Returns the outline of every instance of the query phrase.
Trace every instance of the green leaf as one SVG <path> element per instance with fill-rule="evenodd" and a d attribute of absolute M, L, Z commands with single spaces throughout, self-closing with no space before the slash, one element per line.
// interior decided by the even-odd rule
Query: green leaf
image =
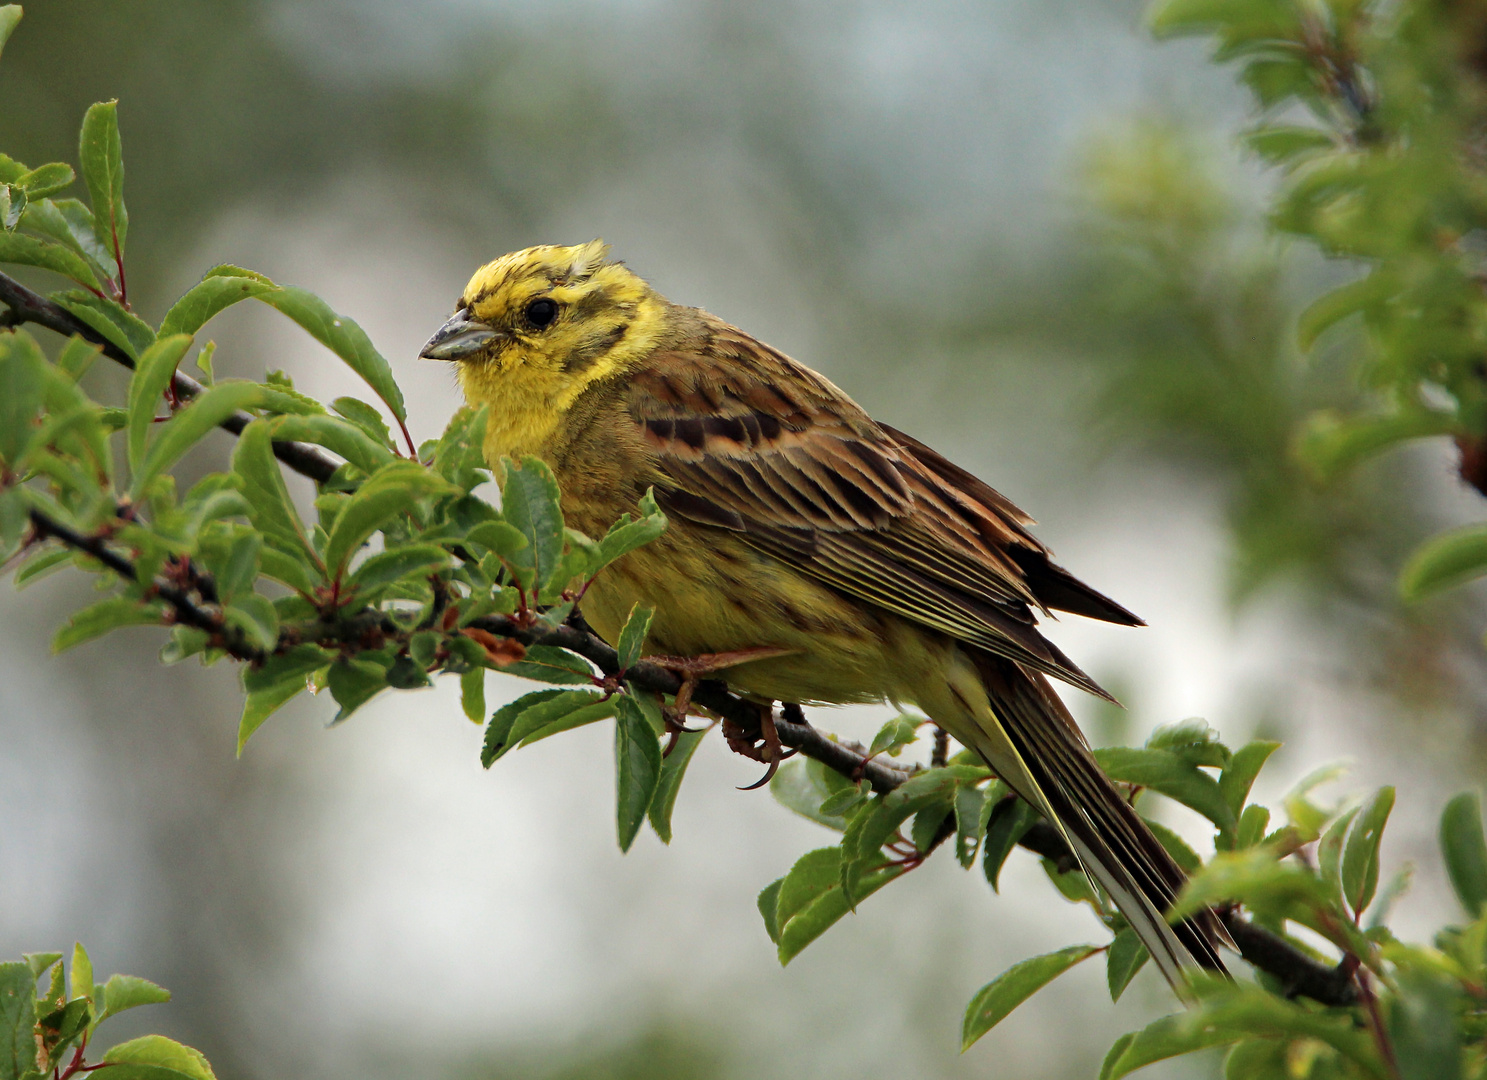
<path fill-rule="evenodd" d="M 1151 788 L 1199 812 L 1221 829 L 1232 831 L 1237 823 L 1234 814 L 1221 793 L 1217 781 L 1192 762 L 1169 750 L 1114 747 L 1093 751 L 1097 760 L 1110 779 Z"/>
<path fill-rule="evenodd" d="M 38 1032 L 45 1041 L 48 1049 L 48 1061 L 55 1068 L 65 1052 L 86 1030 L 92 1017 L 91 1003 L 85 998 L 69 1001 L 41 1016 L 38 1023 Z"/>
<path fill-rule="evenodd" d="M 21 19 L 23 10 L 21 5 L 13 4 L 0 6 L 0 50 L 2 50 L 6 42 L 11 35 Z"/>
<path fill-rule="evenodd" d="M 243 636 L 249 644 L 264 653 L 272 652 L 278 644 L 279 628 L 278 614 L 272 602 L 267 598 L 254 592 L 243 592 L 223 607 L 224 622 Z"/>
<path fill-rule="evenodd" d="M 957 788 L 954 805 L 956 820 L 956 850 L 957 858 L 963 868 L 968 869 L 974 864 L 985 827 L 983 808 L 985 793 L 982 789 L 971 785 L 962 785 Z"/>
<path fill-rule="evenodd" d="M 46 577 L 72 562 L 74 554 L 69 548 L 51 549 L 41 549 L 27 559 L 15 573 L 13 583 L 17 590 L 36 580 Z M 19 496 L 19 492 L 13 490 L 13 494 Z"/>
<path fill-rule="evenodd" d="M 143 603 L 127 597 L 111 597 L 89 606 L 74 614 L 52 639 L 52 652 L 58 653 L 97 638 L 115 629 L 128 626 L 161 625 L 165 608 L 160 603 Z"/>
<path fill-rule="evenodd" d="M 1323 333 L 1346 318 L 1387 300 L 1393 287 L 1384 274 L 1378 272 L 1347 283 L 1323 294 L 1302 311 L 1297 320 L 1297 337 L 1301 350 L 1309 352 Z"/>
<path fill-rule="evenodd" d="M 0 184 L 0 228 L 8 232 L 15 230 L 21 221 L 29 201 L 26 191 L 18 186 L 8 183 Z"/>
<path fill-rule="evenodd" d="M 838 846 L 813 850 L 800 857 L 782 880 L 777 899 L 776 917 L 781 927 L 812 903 L 834 889 L 840 889 L 840 872 L 841 850 Z"/>
<path fill-rule="evenodd" d="M 1355 914 L 1361 914 L 1372 901 L 1377 888 L 1379 872 L 1379 847 L 1383 831 L 1395 801 L 1395 790 L 1391 785 L 1379 789 L 1359 813 L 1349 835 L 1341 865 L 1341 882 L 1344 895 Z"/>
<path fill-rule="evenodd" d="M 1403 441 L 1449 434 L 1460 430 L 1460 421 L 1451 414 L 1417 408 L 1408 411 L 1380 416 L 1357 416 L 1341 417 L 1330 409 L 1317 412 L 1308 417 L 1296 445 L 1296 454 L 1316 479 L 1324 483 L 1329 482 L 1351 467 Z"/>
<path fill-rule="evenodd" d="M 110 1064 L 104 1074 L 115 1080 L 217 1080 L 207 1060 L 199 1051 L 159 1035 L 147 1035 L 112 1047 L 103 1056 L 100 1062 Z"/>
<path fill-rule="evenodd" d="M 1319 128 L 1294 125 L 1268 125 L 1244 134 L 1244 142 L 1256 153 L 1269 164 L 1279 164 L 1313 151 L 1336 149 L 1336 138 L 1329 132 Z"/>
<path fill-rule="evenodd" d="M 31 443 L 42 402 L 47 368 L 44 356 L 30 335 L 22 331 L 0 332 L 0 458 L 14 471 L 20 472 L 22 454 Z"/>
<path fill-rule="evenodd" d="M 252 510 L 252 522 L 266 537 L 276 539 L 280 547 L 286 551 L 302 552 L 312 564 L 318 567 L 319 560 L 305 535 L 303 526 L 294 507 L 272 448 L 272 421 L 259 420 L 248 425 L 240 436 L 232 458 L 233 469 L 242 482 L 242 493 Z"/>
<path fill-rule="evenodd" d="M 1192 717 L 1176 723 L 1157 727 L 1146 741 L 1145 748 L 1153 750 L 1168 750 L 1192 765 L 1222 768 L 1228 765 L 1232 755 L 1220 739 L 1217 731 L 1201 718 Z"/>
<path fill-rule="evenodd" d="M 355 711 L 382 690 L 388 688 L 388 667 L 369 660 L 349 659 L 342 657 L 330 666 L 327 676 L 327 688 L 340 707 L 331 723 L 337 724 L 345 720 Z"/>
<path fill-rule="evenodd" d="M 425 666 L 419 663 L 410 656 L 403 655 L 397 657 L 387 671 L 386 678 L 388 684 L 396 689 L 408 690 L 424 688 L 431 684 Z"/>
<path fill-rule="evenodd" d="M 399 460 L 390 450 L 373 440 L 357 425 L 333 416 L 300 414 L 283 416 L 272 421 L 275 440 L 308 442 L 325 447 L 369 475 L 388 463 Z"/>
<path fill-rule="evenodd" d="M 101 288 L 97 277 L 84 259 L 76 253 L 61 245 L 14 232 L 0 232 L 0 262 L 34 266 L 51 271 L 71 279 L 86 287 L 96 289 Z"/>
<path fill-rule="evenodd" d="M 485 667 L 475 666 L 461 673 L 461 700 L 462 710 L 468 719 L 477 724 L 483 723 L 485 716 L 485 681 L 486 671 Z"/>
<path fill-rule="evenodd" d="M 450 557 L 444 549 L 428 544 L 409 544 L 386 549 L 367 558 L 347 579 L 345 591 L 370 594 L 406 578 L 422 579 L 448 565 Z"/>
<path fill-rule="evenodd" d="M 660 747 L 656 735 L 635 700 L 628 694 L 616 698 L 615 760 L 616 765 L 617 834 L 621 851 L 628 851 L 648 813 L 659 783 L 662 764 Z"/>
<path fill-rule="evenodd" d="M 1240 1036 L 1228 1030 L 1210 1030 L 1189 1022 L 1185 1015 L 1161 1017 L 1140 1031 L 1126 1035 L 1116 1042 L 1102 1065 L 1100 1080 L 1117 1080 L 1148 1064 L 1234 1041 Z"/>
<path fill-rule="evenodd" d="M 587 660 L 565 649 L 540 645 L 528 647 L 523 660 L 503 665 L 498 668 L 502 673 L 529 679 L 564 685 L 592 685 L 595 677 L 594 669 Z"/>
<path fill-rule="evenodd" d="M 33 983 L 54 965 L 57 961 L 61 959 L 63 954 L 59 952 L 22 953 L 23 958 L 29 966 L 33 974 Z"/>
<path fill-rule="evenodd" d="M 123 259 L 129 217 L 123 199 L 124 173 L 121 142 L 117 118 L 117 101 L 96 103 L 88 109 L 82 124 L 79 157 L 95 220 L 95 234 L 99 242 L 119 261 Z"/>
<path fill-rule="evenodd" d="M 264 547 L 259 553 L 261 562 L 260 571 L 262 575 L 286 585 L 300 593 L 310 597 L 314 592 L 316 583 L 308 567 L 300 560 L 272 547 Z"/>
<path fill-rule="evenodd" d="M 681 733 L 671 751 L 662 759 L 661 772 L 656 791 L 648 811 L 648 816 L 654 830 L 663 843 L 669 844 L 672 837 L 671 818 L 675 802 L 688 765 L 705 733 L 701 731 Z"/>
<path fill-rule="evenodd" d="M 974 995 L 968 1007 L 963 1021 L 962 1050 L 967 1049 L 1028 998 L 1071 967 L 1099 951 L 1098 947 L 1091 945 L 1078 945 L 1018 963 L 989 983 Z"/>
<path fill-rule="evenodd" d="M 777 895 L 776 924 L 778 931 L 778 955 L 782 965 L 787 964 L 805 948 L 850 911 L 851 907 L 841 885 L 841 849 L 825 848 L 808 853 L 800 859 L 782 881 Z M 859 903 L 905 871 L 901 865 L 887 865 L 863 874 L 855 885 L 854 896 Z"/>
<path fill-rule="evenodd" d="M 26 498 L 22 491 L 17 488 L 0 488 L 0 566 L 7 562 L 18 548 L 24 536 L 29 519 Z M 17 579 L 18 585 L 20 580 L 18 574 Z"/>
<path fill-rule="evenodd" d="M 1246 904 L 1259 916 L 1307 918 L 1310 911 L 1329 907 L 1334 901 L 1329 888 L 1319 877 L 1293 864 L 1278 861 L 1274 852 L 1262 847 L 1238 852 L 1220 852 L 1191 877 L 1167 916 L 1170 921 L 1188 917 L 1203 909 L 1231 900 Z"/>
<path fill-rule="evenodd" d="M 1031 826 L 1041 820 L 1041 814 L 1019 797 L 1001 799 L 993 810 L 986 828 L 983 846 L 983 866 L 986 879 L 993 889 L 997 892 L 1000 871 L 1008 856 Z"/>
<path fill-rule="evenodd" d="M 616 712 L 616 699 L 607 697 L 598 690 L 571 690 L 562 692 L 547 700 L 533 705 L 521 713 L 512 724 L 507 738 L 510 745 L 526 745 L 573 728 L 607 718 Z"/>
<path fill-rule="evenodd" d="M 1117 933 L 1109 946 L 1107 954 L 1107 981 L 1112 1002 L 1117 1002 L 1134 976 L 1149 959 L 1149 954 L 1133 928 L 1126 926 Z"/>
<path fill-rule="evenodd" d="M 391 450 L 395 445 L 390 429 L 379 411 L 373 406 L 353 397 L 344 396 L 331 401 L 331 407 L 349 422 L 353 424 L 379 445 Z"/>
<path fill-rule="evenodd" d="M 503 559 L 509 559 L 529 545 L 526 536 L 514 526 L 502 520 L 481 521 L 472 527 L 467 534 L 467 540 L 472 541 Z"/>
<path fill-rule="evenodd" d="M 261 387 L 251 382 L 232 381 L 219 383 L 203 392 L 158 428 L 159 432 L 137 469 L 131 484 L 131 495 L 137 499 L 151 479 L 174 466 L 187 451 L 209 433 L 242 410 L 256 406 L 261 401 Z M 131 416 L 130 437 L 134 435 L 133 420 Z"/>
<path fill-rule="evenodd" d="M 632 520 L 629 514 L 622 515 L 599 542 L 599 551 L 596 564 L 591 567 L 590 573 L 594 573 L 628 553 L 660 536 L 667 526 L 667 520 L 656 504 L 652 491 L 648 490 L 638 505 L 642 516 L 637 520 Z"/>
<path fill-rule="evenodd" d="M 1402 969 L 1397 974 L 1399 992 L 1390 1011 L 1388 1029 L 1398 1063 L 1399 1080 L 1461 1080 L 1464 1074 L 1461 1036 L 1456 1019 L 1463 1011 L 1463 994 L 1457 984 L 1434 973 L 1418 969 Z"/>
<path fill-rule="evenodd" d="M 1425 542 L 1409 557 L 1400 573 L 1399 592 L 1407 602 L 1416 602 L 1443 590 L 1463 584 L 1487 572 L 1487 525 L 1475 525 L 1452 530 L 1438 535 Z"/>
<path fill-rule="evenodd" d="M 131 469 L 137 473 L 144 459 L 149 436 L 155 421 L 157 408 L 191 342 L 191 338 L 184 334 L 159 339 L 150 345 L 138 359 L 130 381 L 127 402 L 127 439 L 128 459 Z"/>
<path fill-rule="evenodd" d="M 488 768 L 515 744 L 510 738 L 513 727 L 520 716 L 529 709 L 565 693 L 559 689 L 547 689 L 530 693 L 498 709 L 492 716 L 486 732 L 481 759 L 483 767 Z"/>
<path fill-rule="evenodd" d="M 639 662 L 648 631 L 655 612 L 654 608 L 636 603 L 632 608 L 620 633 L 617 649 L 617 662 L 621 671 L 627 671 Z"/>
<path fill-rule="evenodd" d="M 78 199 L 58 199 L 42 198 L 28 200 L 21 223 L 22 228 L 39 233 L 59 242 L 85 259 L 94 276 L 101 281 L 112 277 L 105 267 L 111 267 L 111 260 L 107 250 L 99 243 L 95 234 L 93 213 Z"/>
<path fill-rule="evenodd" d="M 1480 800 L 1475 792 L 1464 792 L 1450 800 L 1443 811 L 1440 828 L 1440 844 L 1453 889 L 1466 912 L 1473 919 L 1480 917 L 1487 902 L 1487 843 L 1484 838 Z"/>
<path fill-rule="evenodd" d="M 825 812 L 824 807 L 827 800 L 842 792 L 857 794 L 857 789 L 846 780 L 827 770 L 817 762 L 797 758 L 783 764 L 776 772 L 769 786 L 772 796 L 782 805 L 800 815 L 838 832 L 844 831 L 849 822 L 838 812 Z M 839 786 L 833 788 L 832 782 L 840 780 Z"/>
<path fill-rule="evenodd" d="M 306 687 L 306 677 L 330 663 L 335 655 L 318 646 L 303 644 L 270 658 L 259 667 L 244 669 L 243 683 L 247 696 L 238 731 L 236 751 L 239 757 L 248 740 L 271 714 Z"/>
<path fill-rule="evenodd" d="M 171 998 L 170 992 L 150 981 L 139 977 L 115 974 L 104 984 L 104 988 L 100 1021 L 135 1007 L 168 1002 Z"/>
<path fill-rule="evenodd" d="M 50 298 L 115 345 L 133 360 L 137 361 L 141 353 L 154 343 L 156 336 L 152 328 L 113 300 L 80 290 L 68 290 L 52 294 Z"/>
<path fill-rule="evenodd" d="M 70 998 L 91 998 L 94 993 L 94 979 L 91 961 L 86 950 L 80 942 L 75 944 L 71 960 L 70 975 Z"/>
<path fill-rule="evenodd" d="M 756 905 L 765 923 L 766 931 L 774 944 L 779 945 L 779 929 L 777 915 L 777 900 L 784 879 L 780 878 L 767 886 L 758 894 Z"/>
<path fill-rule="evenodd" d="M 34 996 L 36 977 L 28 964 L 20 962 L 0 963 L 0 1080 L 13 1080 L 35 1074 L 36 1048 L 33 1031 L 36 1022 Z"/>
<path fill-rule="evenodd" d="M 488 412 L 486 405 L 477 409 L 465 408 L 458 410 L 446 427 L 434 449 L 433 459 L 434 469 L 464 490 L 469 491 L 483 482 L 489 474 L 483 446 Z"/>
<path fill-rule="evenodd" d="M 243 300 L 260 297 L 275 290 L 278 286 L 257 278 L 223 275 L 210 272 L 199 283 L 183 294 L 167 312 L 160 324 L 159 333 L 162 337 L 178 333 L 193 335 L 207 322 L 228 307 Z"/>
<path fill-rule="evenodd" d="M 342 576 L 350 559 L 371 536 L 401 515 L 414 509 L 421 500 L 433 495 L 451 493 L 453 487 L 435 473 L 415 461 L 397 460 L 384 466 L 371 475 L 344 505 L 331 529 L 325 548 L 325 560 L 335 578 Z"/>
<path fill-rule="evenodd" d="M 551 470 L 538 458 L 528 456 L 519 464 L 508 464 L 502 488 L 502 511 L 505 522 L 517 529 L 526 541 L 525 546 L 504 559 L 512 569 L 521 585 L 530 592 L 544 584 L 557 567 L 563 550 L 565 535 L 559 488 Z"/>
<path fill-rule="evenodd" d="M 407 420 L 404 400 L 387 361 L 375 348 L 361 327 L 350 318 L 336 314 L 323 300 L 308 291 L 295 287 L 282 287 L 264 294 L 260 298 L 300 325 L 319 341 L 334 352 L 364 379 L 400 422 Z"/>
<path fill-rule="evenodd" d="M 1220 792 L 1231 812 L 1237 818 L 1241 814 L 1255 779 L 1267 760 L 1282 744 L 1276 741 L 1264 740 L 1253 740 L 1233 753 L 1231 760 L 1221 773 L 1218 782 Z"/>
<path fill-rule="evenodd" d="M 900 715 L 888 721 L 882 726 L 873 739 L 869 749 L 869 756 L 876 756 L 885 752 L 895 757 L 902 748 L 916 741 L 920 718 L 908 715 Z"/>
<path fill-rule="evenodd" d="M 42 199 L 64 189 L 72 184 L 75 179 L 75 173 L 70 165 L 60 162 L 52 162 L 29 171 L 18 178 L 14 183 L 25 191 L 28 199 Z"/>

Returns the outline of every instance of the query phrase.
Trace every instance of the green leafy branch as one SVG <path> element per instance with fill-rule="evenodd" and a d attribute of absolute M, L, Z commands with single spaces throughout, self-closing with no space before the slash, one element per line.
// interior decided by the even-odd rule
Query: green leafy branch
<path fill-rule="evenodd" d="M 1367 459 L 1407 441 L 1448 436 L 1457 442 L 1461 478 L 1487 495 L 1487 298 L 1479 238 L 1487 217 L 1487 179 L 1478 149 L 1487 81 L 1480 59 L 1480 26 L 1446 6 L 1415 2 L 1395 4 L 1349 0 L 1162 0 L 1151 9 L 1150 22 L 1160 36 L 1205 35 L 1216 39 L 1215 61 L 1238 64 L 1240 80 L 1252 91 L 1260 118 L 1245 142 L 1283 178 L 1270 213 L 1274 229 L 1310 240 L 1329 256 L 1363 268 L 1363 275 L 1319 296 L 1299 317 L 1298 337 L 1302 349 L 1325 357 L 1324 345 L 1341 350 L 1369 399 L 1355 411 L 1323 410 L 1312 415 L 1296 439 L 1295 453 L 1319 482 L 1330 481 Z M 1487 530 L 1475 525 L 1433 538 L 1411 555 L 1399 577 L 1404 599 L 1416 601 L 1487 574 Z M 1363 333 L 1346 336 L 1336 330 L 1357 316 Z"/>
<path fill-rule="evenodd" d="M 26 954 L 20 962 L 0 963 L 0 1080 L 71 1080 L 100 1070 L 112 1080 L 216 1080 L 211 1067 L 200 1052 L 160 1035 L 146 1035 L 112 1046 L 90 1065 L 85 1056 L 100 1024 L 131 1008 L 170 1001 L 170 992 L 145 979 L 117 974 L 102 983 L 95 983 L 90 957 L 81 944 L 75 945 L 68 965 L 59 952 Z"/>

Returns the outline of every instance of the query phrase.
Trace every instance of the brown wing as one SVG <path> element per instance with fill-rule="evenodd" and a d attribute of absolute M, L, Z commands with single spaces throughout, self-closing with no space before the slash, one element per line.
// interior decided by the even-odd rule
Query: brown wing
<path fill-rule="evenodd" d="M 1032 608 L 1070 610 L 1132 625 L 1140 620 L 1050 563 L 1046 549 L 1025 529 L 1032 521 L 996 491 L 917 441 L 875 422 L 830 382 L 735 329 L 714 320 L 706 341 L 686 350 L 658 355 L 645 370 L 631 375 L 630 413 L 658 458 L 663 477 L 657 496 L 665 510 L 688 519 L 737 531 L 750 543 L 846 593 L 1098 694 L 1104 692 L 1036 630 Z"/>

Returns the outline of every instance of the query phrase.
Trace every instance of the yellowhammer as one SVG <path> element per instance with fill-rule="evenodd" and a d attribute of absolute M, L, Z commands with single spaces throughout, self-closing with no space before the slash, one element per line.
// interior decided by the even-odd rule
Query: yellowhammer
<path fill-rule="evenodd" d="M 541 246 L 503 256 L 475 272 L 450 319 L 423 348 L 425 358 L 455 361 L 467 401 L 489 405 L 486 457 L 537 455 L 556 472 L 569 525 L 599 535 L 650 487 L 672 523 L 661 537 L 601 573 L 581 602 L 588 623 L 612 643 L 635 602 L 655 607 L 646 651 L 684 657 L 763 648 L 780 651 L 722 673 L 735 691 L 783 702 L 913 702 L 962 744 L 979 752 L 998 776 L 1060 829 L 1085 867 L 1133 925 L 1167 979 L 1180 989 L 1184 965 L 1221 969 L 1212 915 L 1170 927 L 1163 916 L 1185 880 L 1182 871 L 1098 767 L 1047 675 L 1104 697 L 1104 691 L 1036 630 L 1034 612 L 1066 611 L 1129 626 L 1142 621 L 1050 561 L 1048 550 L 1026 530 L 1031 520 L 998 492 L 913 438 L 874 420 L 828 380 L 704 311 L 672 304 L 595 242 L 572 247 Z"/>

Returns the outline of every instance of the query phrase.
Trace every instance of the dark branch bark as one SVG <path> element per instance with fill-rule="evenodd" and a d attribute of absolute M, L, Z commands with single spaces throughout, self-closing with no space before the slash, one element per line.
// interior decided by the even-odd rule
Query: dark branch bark
<path fill-rule="evenodd" d="M 78 336 L 102 347 L 102 353 L 131 370 L 135 365 L 131 357 L 93 328 L 82 322 L 60 306 L 34 292 L 7 275 L 0 273 L 0 300 L 8 309 L 0 324 L 13 325 L 29 323 L 47 328 L 67 337 Z M 276 457 L 295 471 L 317 482 L 327 481 L 339 465 L 334 459 L 315 446 L 290 441 L 274 441 L 273 446 Z M 206 388 L 200 382 L 180 372 L 175 372 L 172 385 L 176 396 L 183 401 L 193 399 Z M 240 433 L 254 417 L 240 411 L 222 423 L 222 427 L 235 435 Z"/>

